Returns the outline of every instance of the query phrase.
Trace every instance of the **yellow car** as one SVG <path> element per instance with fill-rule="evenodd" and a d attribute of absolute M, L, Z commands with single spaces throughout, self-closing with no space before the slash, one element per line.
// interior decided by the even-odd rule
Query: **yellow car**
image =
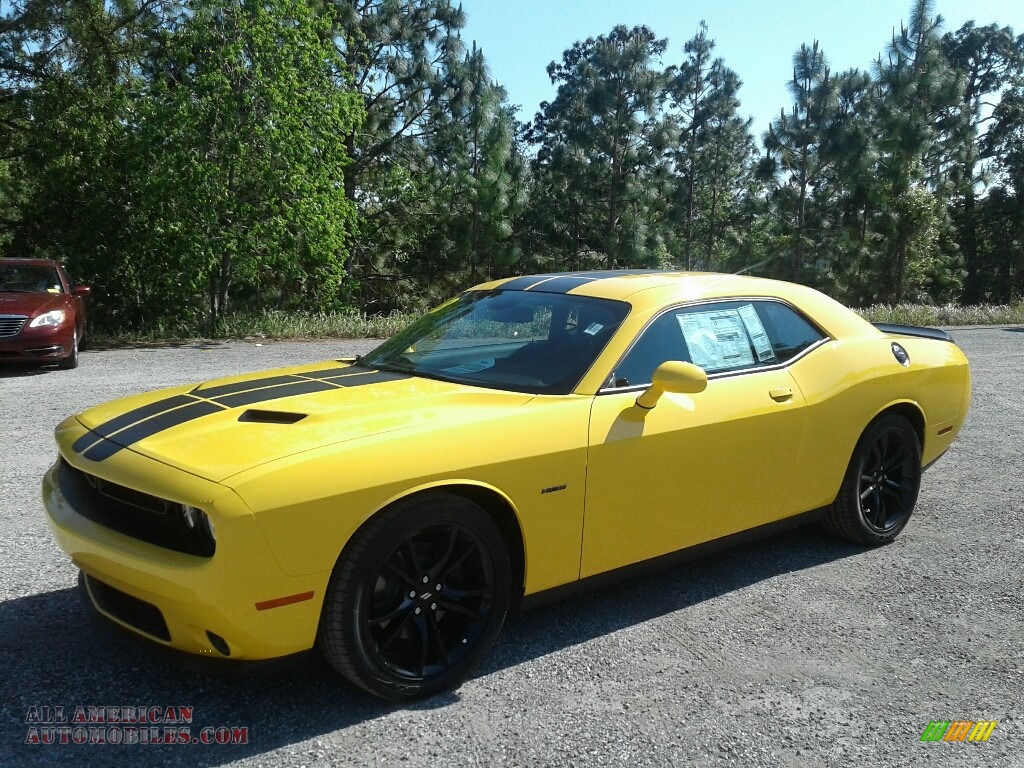
<path fill-rule="evenodd" d="M 519 277 L 479 285 L 428 314 L 363 358 L 327 361 L 139 395 L 92 408 L 65 420 L 55 431 L 60 456 L 43 481 L 44 506 L 58 543 L 80 569 L 89 600 L 107 618 L 164 646 L 217 659 L 273 659 L 319 647 L 341 675 L 374 694 L 399 699 L 428 695 L 456 685 L 491 646 L 508 610 L 526 599 L 549 597 L 570 586 L 623 576 L 627 567 L 816 517 L 837 534 L 864 544 L 888 543 L 909 522 L 923 470 L 947 450 L 963 424 L 971 395 L 968 361 L 943 330 L 875 325 L 806 286 L 717 274 L 613 271 Z"/>

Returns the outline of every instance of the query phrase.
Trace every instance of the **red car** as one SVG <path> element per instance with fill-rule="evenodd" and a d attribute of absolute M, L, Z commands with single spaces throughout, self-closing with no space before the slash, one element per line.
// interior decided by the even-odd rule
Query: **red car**
<path fill-rule="evenodd" d="M 80 348 L 86 333 L 86 308 L 84 298 L 90 294 L 90 287 L 74 285 L 61 265 L 51 260 L 36 259 L 0 258 L 0 361 L 55 363 L 64 370 L 77 367 Z"/>

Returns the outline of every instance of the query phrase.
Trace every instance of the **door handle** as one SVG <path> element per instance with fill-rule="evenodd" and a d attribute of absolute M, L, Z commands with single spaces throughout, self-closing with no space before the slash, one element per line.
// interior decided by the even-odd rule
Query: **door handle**
<path fill-rule="evenodd" d="M 786 402 L 792 400 L 793 395 L 793 391 L 791 387 L 778 387 L 769 390 L 769 394 L 772 399 L 778 402 Z"/>

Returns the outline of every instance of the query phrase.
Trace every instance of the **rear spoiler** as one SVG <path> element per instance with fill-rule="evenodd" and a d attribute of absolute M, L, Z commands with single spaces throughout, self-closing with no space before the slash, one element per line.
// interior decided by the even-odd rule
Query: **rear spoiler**
<path fill-rule="evenodd" d="M 936 328 L 897 324 L 885 323 L 872 323 L 873 326 L 884 333 L 920 337 L 952 342 L 952 338 L 946 331 Z"/>

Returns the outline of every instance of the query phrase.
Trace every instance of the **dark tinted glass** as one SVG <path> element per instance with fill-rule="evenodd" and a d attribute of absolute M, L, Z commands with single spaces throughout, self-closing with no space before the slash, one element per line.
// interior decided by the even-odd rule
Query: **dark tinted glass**
<path fill-rule="evenodd" d="M 616 367 L 613 377 L 615 387 L 649 385 L 654 370 L 663 362 L 674 360 L 694 363 L 709 373 L 728 372 L 782 364 L 825 337 L 790 306 L 774 301 L 747 300 L 703 304 L 685 307 L 664 313 L 652 322 Z"/>

